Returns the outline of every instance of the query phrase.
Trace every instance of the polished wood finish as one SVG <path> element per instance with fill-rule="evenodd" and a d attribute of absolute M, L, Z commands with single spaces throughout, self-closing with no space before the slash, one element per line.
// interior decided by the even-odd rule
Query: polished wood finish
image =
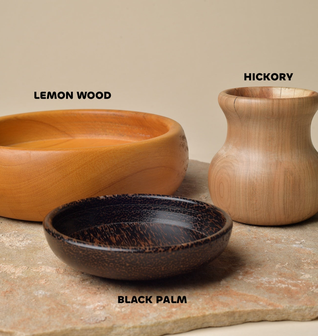
<path fill-rule="evenodd" d="M 172 194 L 182 182 L 187 168 L 188 160 L 187 142 L 182 128 L 177 122 L 161 116 L 138 112 L 106 110 L 61 110 L 13 115 L 0 118 L 0 216 L 33 221 L 42 221 L 46 214 L 59 205 L 83 198 L 109 194 L 132 193 L 147 193 Z"/>
<path fill-rule="evenodd" d="M 48 214 L 43 222 L 46 238 L 53 252 L 63 261 L 81 272 L 108 278 L 122 280 L 150 280 L 178 275 L 189 272 L 211 261 L 220 255 L 227 245 L 231 234 L 233 224 L 231 219 L 225 212 L 210 204 L 198 201 L 177 197 L 158 195 L 122 195 L 104 196 L 86 199 L 61 206 Z"/>
<path fill-rule="evenodd" d="M 212 160 L 209 172 L 209 185 L 211 197 L 214 204 L 222 208 L 229 213 L 233 220 L 249 224 L 266 225 L 283 225 L 302 221 L 314 215 L 318 210 L 318 154 L 312 144 L 310 133 L 311 121 L 318 107 L 318 93 L 308 90 L 289 88 L 263 87 L 250 87 L 233 89 L 221 92 L 219 96 L 219 103 L 227 119 L 228 125 L 228 132 L 225 144 Z"/>

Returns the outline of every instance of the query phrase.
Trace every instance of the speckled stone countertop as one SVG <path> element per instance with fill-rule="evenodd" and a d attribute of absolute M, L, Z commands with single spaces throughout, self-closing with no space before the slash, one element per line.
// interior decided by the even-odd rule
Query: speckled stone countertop
<path fill-rule="evenodd" d="M 318 318 L 318 214 L 301 224 L 282 227 L 256 227 L 235 223 L 230 243 L 224 253 L 216 260 L 193 273 L 168 279 L 146 282 L 118 281 L 103 279 L 77 272 L 59 260 L 49 248 L 44 237 L 42 226 L 37 223 L 30 223 L 0 218 L 0 335 L 153 335 L 171 334 L 209 326 L 226 326 L 250 321 L 301 320 L 309 320 Z M 186 178 L 176 195 L 211 202 L 207 185 L 208 163 L 191 161 Z M 187 297 L 187 303 L 156 303 L 140 304 L 118 303 L 118 296 L 150 296 Z"/>

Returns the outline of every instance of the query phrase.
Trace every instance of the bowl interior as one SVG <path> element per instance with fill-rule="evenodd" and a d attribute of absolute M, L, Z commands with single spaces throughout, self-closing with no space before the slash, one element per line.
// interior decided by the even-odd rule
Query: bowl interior
<path fill-rule="evenodd" d="M 124 196 L 94 198 L 75 202 L 68 206 L 64 206 L 51 220 L 51 224 L 54 230 L 65 236 L 78 241 L 110 247 L 158 247 L 178 245 L 197 241 L 213 235 L 223 229 L 227 223 L 227 219 L 219 209 L 205 203 L 165 196 L 126 195 Z"/>
<path fill-rule="evenodd" d="M 241 97 L 275 99 L 280 98 L 284 99 L 285 98 L 300 98 L 313 96 L 318 94 L 314 91 L 303 89 L 294 88 L 278 87 L 243 87 L 241 88 L 236 88 L 225 91 L 227 94 L 236 96 Z"/>
<path fill-rule="evenodd" d="M 84 147 L 100 147 L 116 145 L 150 139 L 159 136 L 168 132 L 169 128 L 169 124 L 166 118 L 150 114 L 126 111 L 96 110 L 67 110 L 65 111 L 53 111 L 29 113 L 16 115 L 5 117 L 0 119 L 0 146 L 5 146 L 22 149 L 36 150 L 47 149 L 54 150 L 83 148 Z"/>

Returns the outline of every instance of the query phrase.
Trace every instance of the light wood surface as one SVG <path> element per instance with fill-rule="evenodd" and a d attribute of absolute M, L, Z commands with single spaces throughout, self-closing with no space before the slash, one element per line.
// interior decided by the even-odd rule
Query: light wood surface
<path fill-rule="evenodd" d="M 314 215 L 318 210 L 318 154 L 312 144 L 310 130 L 312 119 L 318 107 L 318 93 L 308 90 L 285 88 L 263 87 L 233 89 L 221 92 L 219 96 L 219 103 L 227 119 L 228 125 L 228 132 L 225 144 L 212 160 L 209 172 L 209 186 L 212 200 L 214 204 L 229 212 L 233 220 L 249 224 L 266 225 L 283 225 L 302 221 Z"/>
<path fill-rule="evenodd" d="M 8 116 L 0 118 L 0 215 L 6 217 L 40 222 L 48 212 L 59 205 L 78 199 L 101 195 L 127 193 L 148 193 L 171 194 L 178 188 L 184 177 L 188 162 L 188 153 L 187 142 L 182 128 L 177 122 L 161 116 L 138 112 L 105 110 L 62 110 L 58 111 L 37 112 Z"/>

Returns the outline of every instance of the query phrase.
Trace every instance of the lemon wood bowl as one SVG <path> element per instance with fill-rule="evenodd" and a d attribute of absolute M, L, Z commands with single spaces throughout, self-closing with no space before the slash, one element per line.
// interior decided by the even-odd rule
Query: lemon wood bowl
<path fill-rule="evenodd" d="M 173 194 L 183 180 L 188 164 L 188 155 L 187 142 L 182 127 L 175 121 L 165 117 L 140 112 L 109 110 L 58 110 L 11 115 L 0 118 L 0 216 L 31 221 L 42 221 L 47 213 L 58 206 L 78 199 L 109 194 L 135 193 Z"/>

